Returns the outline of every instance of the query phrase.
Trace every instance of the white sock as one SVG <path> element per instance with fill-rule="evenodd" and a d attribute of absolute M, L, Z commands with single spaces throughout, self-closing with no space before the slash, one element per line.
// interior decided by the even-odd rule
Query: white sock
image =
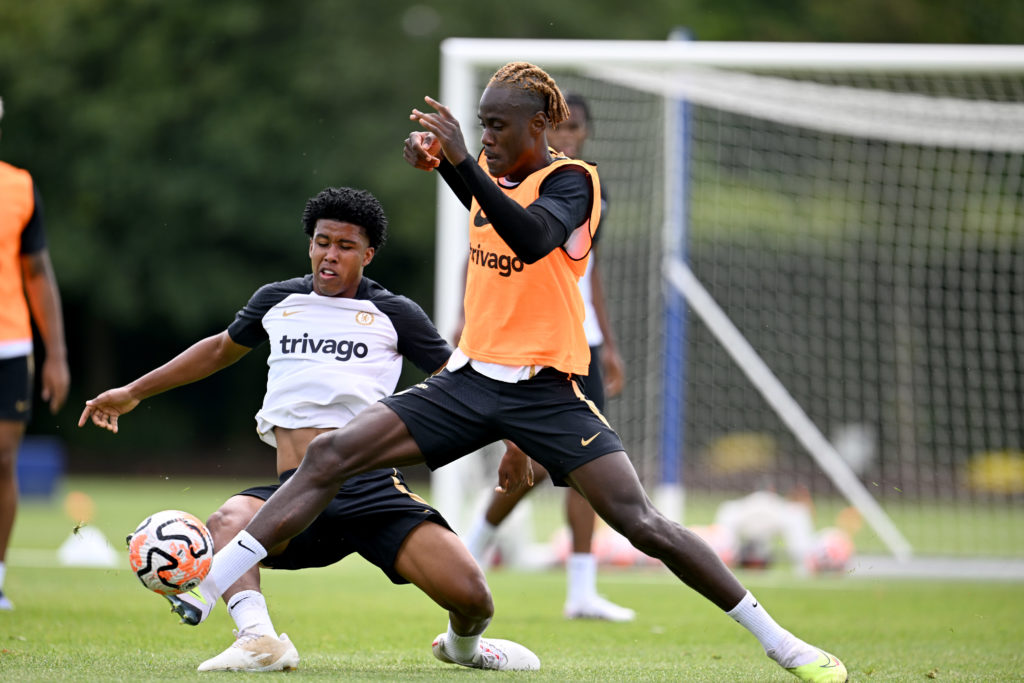
<path fill-rule="evenodd" d="M 277 634 L 273 626 L 264 597 L 258 590 L 244 590 L 232 596 L 228 601 L 228 612 L 234 621 L 239 631 L 254 632 L 263 635 L 268 635 L 276 638 Z"/>
<path fill-rule="evenodd" d="M 0 561 L 0 590 L 2 590 L 6 573 L 6 565 L 4 561 Z"/>
<path fill-rule="evenodd" d="M 470 662 L 479 650 L 481 635 L 461 636 L 454 632 L 450 622 L 449 621 L 444 649 L 450 657 L 460 662 Z"/>
<path fill-rule="evenodd" d="M 593 553 L 572 553 L 569 557 L 566 564 L 567 576 L 567 602 L 571 604 L 577 604 L 585 602 L 597 594 L 596 586 L 597 558 Z"/>
<path fill-rule="evenodd" d="M 497 534 L 497 527 L 489 523 L 483 515 L 474 523 L 464 540 L 469 551 L 478 564 L 483 565 L 486 557 L 493 545 Z"/>
<path fill-rule="evenodd" d="M 260 543 L 244 530 L 237 534 L 234 538 L 214 555 L 212 566 L 209 574 L 200 585 L 201 592 L 207 597 L 217 601 L 226 588 L 232 586 L 244 574 L 266 556 L 267 552 Z"/>
<path fill-rule="evenodd" d="M 766 652 L 773 650 L 779 645 L 788 633 L 785 629 L 781 628 L 758 602 L 748 590 L 745 595 L 737 605 L 731 610 L 727 614 L 743 626 L 757 638 Z"/>
<path fill-rule="evenodd" d="M 757 638 L 768 656 L 786 668 L 801 666 L 811 661 L 818 656 L 817 651 L 778 625 L 748 590 L 739 603 L 726 613 L 743 626 Z"/>

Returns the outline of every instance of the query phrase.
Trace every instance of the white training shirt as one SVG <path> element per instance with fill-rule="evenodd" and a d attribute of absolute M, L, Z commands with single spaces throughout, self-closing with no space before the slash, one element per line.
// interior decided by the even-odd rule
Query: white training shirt
<path fill-rule="evenodd" d="M 584 324 L 584 331 L 588 344 L 591 348 L 601 346 L 604 342 L 604 338 L 597 315 L 593 300 L 592 275 L 596 260 L 596 254 L 597 240 L 601 234 L 601 226 L 594 237 L 594 242 L 588 263 L 584 273 L 579 282 L 579 286 L 583 300 L 585 311 Z M 603 183 L 601 187 L 602 197 L 602 226 L 609 213 L 609 205 L 606 187 Z"/>
<path fill-rule="evenodd" d="M 585 315 L 583 324 L 585 336 L 590 347 L 600 346 L 605 340 L 601 331 L 593 301 L 592 280 L 592 273 L 595 261 L 595 254 L 592 253 L 584 273 L 579 282 L 579 286 L 583 300 L 585 311 Z"/>
<path fill-rule="evenodd" d="M 276 447 L 273 428 L 339 428 L 376 401 L 394 392 L 401 373 L 403 355 L 428 375 L 440 369 L 452 351 L 421 308 L 409 299 L 392 293 L 364 276 L 353 298 L 320 296 L 312 291 L 312 274 L 301 278 L 268 284 L 258 290 L 228 328 L 229 336 L 238 344 L 254 347 L 266 340 L 269 344 L 267 391 L 256 419 L 260 439 Z"/>

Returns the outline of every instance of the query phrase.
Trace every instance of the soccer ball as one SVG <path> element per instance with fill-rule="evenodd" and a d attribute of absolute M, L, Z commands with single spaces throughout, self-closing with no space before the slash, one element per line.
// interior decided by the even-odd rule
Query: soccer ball
<path fill-rule="evenodd" d="M 205 524 L 192 514 L 177 510 L 163 510 L 147 517 L 127 539 L 130 565 L 143 585 L 149 589 L 163 595 L 175 594 L 189 591 L 197 586 L 210 571 L 214 551 L 212 537 Z"/>

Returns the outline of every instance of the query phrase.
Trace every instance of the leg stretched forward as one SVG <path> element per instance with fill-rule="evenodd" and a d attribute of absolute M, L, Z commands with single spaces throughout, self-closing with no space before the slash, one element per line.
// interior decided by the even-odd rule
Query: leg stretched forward
<path fill-rule="evenodd" d="M 312 440 L 298 469 L 264 504 L 244 529 L 216 553 L 210 573 L 197 589 L 173 597 L 172 606 L 186 624 L 197 625 L 207 618 L 221 595 L 252 568 L 267 556 L 267 548 L 277 547 L 303 530 L 323 511 L 338 490 L 352 476 L 374 469 L 414 464 L 423 460 L 418 447 L 398 415 L 380 402 L 367 409 L 342 428 L 321 434 Z"/>
<path fill-rule="evenodd" d="M 768 656 L 799 679 L 816 683 L 842 683 L 847 680 L 847 669 L 836 657 L 805 642 L 777 624 L 754 596 L 746 590 L 710 547 L 698 536 L 664 517 L 648 499 L 626 454 L 619 450 L 593 460 L 572 471 L 569 476 L 570 483 L 586 497 L 599 515 L 614 529 L 626 537 L 639 550 L 662 561 L 681 580 L 717 606 L 757 637 Z"/>
<path fill-rule="evenodd" d="M 265 548 L 275 546 L 294 536 L 308 526 L 325 507 L 338 489 L 351 477 L 373 469 L 411 465 L 423 462 L 418 446 L 397 414 L 380 402 L 364 411 L 343 428 L 323 433 L 312 440 L 296 473 L 266 503 L 246 527 L 246 531 Z"/>
<path fill-rule="evenodd" d="M 651 502 L 645 492 L 630 461 L 624 452 L 618 451 L 588 462 L 570 473 L 570 482 L 588 501 L 600 517 L 641 551 L 660 560 L 685 583 L 722 609 L 729 610 L 739 603 L 746 591 L 713 550 L 697 535 L 665 517 Z"/>

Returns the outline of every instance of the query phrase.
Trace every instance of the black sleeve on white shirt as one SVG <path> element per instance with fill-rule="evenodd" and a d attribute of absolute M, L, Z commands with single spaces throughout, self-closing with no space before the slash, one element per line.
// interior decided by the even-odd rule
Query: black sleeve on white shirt
<path fill-rule="evenodd" d="M 397 333 L 397 351 L 426 374 L 432 374 L 442 368 L 452 354 L 452 349 L 440 335 L 433 323 L 420 306 L 407 297 L 395 294 L 376 283 L 364 278 L 369 287 L 367 298 L 390 319 Z"/>
<path fill-rule="evenodd" d="M 307 276 L 266 284 L 258 289 L 243 308 L 238 311 L 233 322 L 228 326 L 229 337 L 236 343 L 250 348 L 254 348 L 268 339 L 268 335 L 262 323 L 263 318 L 269 310 L 289 295 L 295 293 L 308 293 L 312 291 L 312 274 Z"/>

